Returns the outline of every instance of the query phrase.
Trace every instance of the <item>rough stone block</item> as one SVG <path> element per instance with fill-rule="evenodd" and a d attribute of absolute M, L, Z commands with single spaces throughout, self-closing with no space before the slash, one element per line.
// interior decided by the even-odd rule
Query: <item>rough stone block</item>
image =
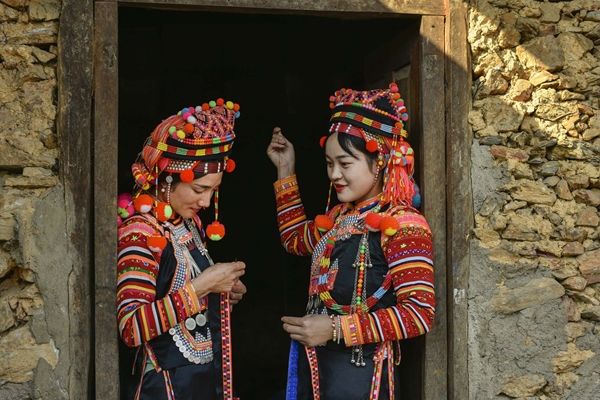
<path fill-rule="evenodd" d="M 565 294 L 565 288 L 555 280 L 548 278 L 538 278 L 530 281 L 524 286 L 512 289 L 508 289 L 504 287 L 500 288 L 497 294 L 490 299 L 490 303 L 497 312 L 508 314 L 513 313 L 532 306 L 540 305 L 559 298 Z"/>
<path fill-rule="evenodd" d="M 529 78 L 529 82 L 535 86 L 538 86 L 544 83 L 549 82 L 555 81 L 560 78 L 559 77 L 558 75 L 551 74 L 550 72 L 543 70 L 545 71 L 533 72 Z"/>
<path fill-rule="evenodd" d="M 540 18 L 540 22 L 558 22 L 560 19 L 560 8 L 558 5 L 551 3 L 541 3 L 540 8 L 542 12 L 542 16 Z"/>
<path fill-rule="evenodd" d="M 577 322 L 581 320 L 581 315 L 579 311 L 575 302 L 571 298 L 567 296 L 562 296 L 561 300 L 565 309 L 567 321 L 572 322 Z"/>
<path fill-rule="evenodd" d="M 579 160 L 589 160 L 595 162 L 600 160 L 600 149 L 587 142 L 578 140 L 564 140 L 556 145 L 553 149 L 549 150 L 548 154 L 548 158 L 552 160 L 562 160 L 566 159 Z"/>
<path fill-rule="evenodd" d="M 578 256 L 584 253 L 584 248 L 582 244 L 576 241 L 574 242 L 570 242 L 565 245 L 562 249 L 562 252 L 563 256 Z"/>
<path fill-rule="evenodd" d="M 510 148 L 503 146 L 491 146 L 490 152 L 495 158 L 506 159 L 504 160 L 510 159 L 514 159 L 520 161 L 527 161 L 529 158 L 529 154 L 525 151 L 520 149 L 516 149 Z"/>
<path fill-rule="evenodd" d="M 582 310 L 581 314 L 582 318 L 592 320 L 598 322 L 600 322 L 600 306 L 592 306 Z"/>
<path fill-rule="evenodd" d="M 550 189 L 541 182 L 522 180 L 512 191 L 512 197 L 516 200 L 520 200 L 525 201 L 530 204 L 539 204 L 552 205 L 557 201 L 557 197 L 553 190 Z"/>
<path fill-rule="evenodd" d="M 6 213 L 0 214 L 0 241 L 7 241 L 12 239 L 15 235 L 15 228 L 16 222 L 12 215 Z"/>
<path fill-rule="evenodd" d="M 9 6 L 14 8 L 18 10 L 24 10 L 27 6 L 29 4 L 29 0 L 3 0 L 1 1 Z"/>
<path fill-rule="evenodd" d="M 578 60 L 582 59 L 585 54 L 591 50 L 594 46 L 593 42 L 589 39 L 579 33 L 568 32 L 564 32 L 558 35 L 558 41 L 562 48 L 564 55 L 566 61 Z"/>
<path fill-rule="evenodd" d="M 0 333 L 2 333 L 15 325 L 16 321 L 14 317 L 13 312 L 9 305 L 8 301 L 4 299 L 0 299 Z"/>
<path fill-rule="evenodd" d="M 553 358 L 552 362 L 554 366 L 554 373 L 562 373 L 566 372 L 571 371 L 580 366 L 585 361 L 595 355 L 594 351 L 586 350 L 579 350 L 574 343 L 568 343 L 567 347 L 567 351 L 562 351 L 558 353 L 557 357 Z"/>
<path fill-rule="evenodd" d="M 499 394 L 505 394 L 514 398 L 519 398 L 533 396 L 547 384 L 547 382 L 545 378 L 539 375 L 527 375 L 516 378 L 514 375 L 508 378 L 502 385 L 502 389 Z"/>
<path fill-rule="evenodd" d="M 576 223 L 576 226 L 584 226 L 597 227 L 600 223 L 600 217 L 598 217 L 598 213 L 596 208 L 592 207 L 588 207 L 581 211 L 578 216 Z"/>
<path fill-rule="evenodd" d="M 562 118 L 566 117 L 570 115 L 574 115 L 578 114 L 578 110 L 576 104 L 550 103 L 548 104 L 543 104 L 538 107 L 535 112 L 535 116 L 542 119 L 550 121 L 556 121 Z"/>
<path fill-rule="evenodd" d="M 58 361 L 57 351 L 52 342 L 41 344 L 37 344 L 29 329 L 28 325 L 24 326 L 9 332 L 6 336 L 0 338 L 0 357 L 3 361 L 0 365 L 0 379 L 6 381 L 16 383 L 22 383 L 33 379 L 34 369 L 37 365 L 40 358 L 44 358 L 48 363 L 54 367 Z"/>
<path fill-rule="evenodd" d="M 512 87 L 509 94 L 510 98 L 515 101 L 523 102 L 527 101 L 531 98 L 531 94 L 533 89 L 533 85 L 529 81 L 522 79 L 518 79 Z"/>
<path fill-rule="evenodd" d="M 567 176 L 563 179 L 568 183 L 570 189 L 572 190 L 586 188 L 588 187 L 590 183 L 590 177 L 584 174 L 576 174 L 578 175 L 573 175 Z"/>
<path fill-rule="evenodd" d="M 574 198 L 577 202 L 586 204 L 591 206 L 596 207 L 600 205 L 600 190 L 596 189 L 586 190 L 588 189 L 580 189 L 576 190 L 572 193 Z"/>
<path fill-rule="evenodd" d="M 544 37 L 534 39 L 530 42 L 526 44 L 518 46 L 516 49 L 517 55 L 522 64 L 526 66 L 529 69 L 537 71 L 545 70 L 550 72 L 558 70 L 563 67 L 565 60 L 563 51 L 557 39 L 553 36 L 542 36 Z"/>
<path fill-rule="evenodd" d="M 31 0 L 28 10 L 28 14 L 31 20 L 36 21 L 44 21 L 57 20 L 59 17 L 61 8 L 61 4 L 60 0 Z"/>
<path fill-rule="evenodd" d="M 481 245 L 484 247 L 494 247 L 500 244 L 501 240 L 499 234 L 495 231 L 490 229 L 476 228 L 473 231 L 477 238 L 481 241 Z"/>
<path fill-rule="evenodd" d="M 577 258 L 577 261 L 580 263 L 579 268 L 583 276 L 589 284 L 600 282 L 600 249 L 585 253 Z"/>
<path fill-rule="evenodd" d="M 19 188 L 27 188 L 31 189 L 38 188 L 50 187 L 55 186 L 58 182 L 57 176 L 35 176 L 31 177 L 19 176 L 15 176 L 13 177 L 7 177 L 5 180 L 5 186 Z"/>
<path fill-rule="evenodd" d="M 576 276 L 568 278 L 561 282 L 562 285 L 567 289 L 580 292 L 584 290 L 587 284 L 587 283 L 586 279 L 580 276 Z"/>
<path fill-rule="evenodd" d="M 37 44 L 53 44 L 57 42 L 58 26 L 56 22 L 52 21 L 53 22 L 47 22 L 23 24 L 13 23 L 5 24 L 3 28 L 7 43 L 10 44 L 28 44 L 32 45 Z"/>

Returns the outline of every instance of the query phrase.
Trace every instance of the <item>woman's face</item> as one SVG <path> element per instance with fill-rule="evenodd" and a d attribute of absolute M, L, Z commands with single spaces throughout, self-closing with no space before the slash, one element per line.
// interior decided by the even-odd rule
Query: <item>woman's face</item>
<path fill-rule="evenodd" d="M 338 199 L 342 202 L 354 202 L 359 203 L 372 197 L 378 194 L 382 191 L 381 178 L 375 183 L 377 168 L 377 164 L 370 165 L 369 161 L 363 153 L 358 150 L 354 151 L 354 156 L 345 152 L 339 144 L 337 137 L 339 133 L 334 133 L 328 139 L 325 146 L 326 152 L 327 171 L 329 178 L 333 183 L 336 191 Z"/>
<path fill-rule="evenodd" d="M 210 204 L 214 191 L 221 183 L 223 172 L 208 174 L 191 182 L 180 182 L 171 189 L 170 198 L 170 204 L 174 211 L 182 217 L 187 219 L 192 217 L 201 209 L 207 208 Z M 162 200 L 166 201 L 166 194 Z"/>

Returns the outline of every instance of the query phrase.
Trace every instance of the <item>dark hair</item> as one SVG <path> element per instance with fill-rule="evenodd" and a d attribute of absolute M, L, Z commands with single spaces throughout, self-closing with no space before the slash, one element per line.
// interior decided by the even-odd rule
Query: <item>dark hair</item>
<path fill-rule="evenodd" d="M 338 133 L 337 139 L 340 146 L 344 151 L 353 157 L 357 158 L 356 154 L 353 150 L 359 151 L 364 154 L 366 159 L 370 166 L 377 161 L 378 153 L 376 152 L 369 152 L 366 147 L 366 143 L 364 139 L 356 136 L 350 135 L 343 133 Z"/>

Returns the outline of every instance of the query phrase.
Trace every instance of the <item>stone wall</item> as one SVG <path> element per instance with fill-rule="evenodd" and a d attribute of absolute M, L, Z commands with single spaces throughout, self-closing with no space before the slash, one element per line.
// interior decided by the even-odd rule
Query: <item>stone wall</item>
<path fill-rule="evenodd" d="M 469 41 L 471 48 L 473 80 L 472 92 L 473 106 L 468 119 L 476 137 L 472 146 L 472 171 L 475 219 L 476 223 L 472 242 L 469 287 L 469 399 L 511 398 L 544 399 L 594 399 L 600 392 L 600 219 L 598 212 L 600 201 L 600 4 L 597 0 L 576 0 L 563 2 L 526 0 L 481 0 L 471 4 L 469 16 Z"/>
<path fill-rule="evenodd" d="M 57 84 L 56 73 L 58 20 L 61 7 L 61 0 L 0 0 L 0 399 L 68 399 L 69 342 L 68 319 L 68 287 L 69 263 L 65 258 L 67 240 L 65 225 L 64 191 L 57 175 L 59 154 L 55 125 Z"/>

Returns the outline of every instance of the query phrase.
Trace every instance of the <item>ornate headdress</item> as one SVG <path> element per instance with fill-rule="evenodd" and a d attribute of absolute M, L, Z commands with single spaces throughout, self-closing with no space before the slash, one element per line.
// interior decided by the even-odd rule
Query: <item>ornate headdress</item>
<path fill-rule="evenodd" d="M 400 205 L 406 205 L 418 207 L 418 188 L 413 180 L 414 166 L 414 151 L 405 140 L 408 134 L 403 125 L 408 119 L 406 108 L 395 83 L 391 83 L 388 89 L 382 89 L 367 91 L 357 91 L 350 89 L 340 89 L 330 96 L 330 107 L 333 111 L 331 122 L 330 134 L 335 132 L 348 134 L 362 138 L 366 143 L 367 150 L 371 152 L 378 152 L 378 164 L 382 166 L 387 163 L 384 173 L 383 192 L 379 207 L 389 204 L 393 206 Z M 323 147 L 326 136 L 320 141 Z"/>
<path fill-rule="evenodd" d="M 142 151 L 132 166 L 132 171 L 136 184 L 132 201 L 138 212 L 149 212 L 153 210 L 158 221 L 163 222 L 172 217 L 173 211 L 168 203 L 158 202 L 158 177 L 165 172 L 169 173 L 166 179 L 169 186 L 173 180 L 173 174 L 178 174 L 182 182 L 193 182 L 195 173 L 209 174 L 225 171 L 232 172 L 235 168 L 235 162 L 229 158 L 235 137 L 233 128 L 235 120 L 240 116 L 239 105 L 220 98 L 200 106 L 186 108 L 161 122 L 146 140 Z M 215 221 L 207 227 L 207 236 L 213 240 L 219 240 L 225 235 L 225 229 L 218 221 L 218 188 L 215 192 Z M 155 194 L 154 198 L 149 194 Z"/>

